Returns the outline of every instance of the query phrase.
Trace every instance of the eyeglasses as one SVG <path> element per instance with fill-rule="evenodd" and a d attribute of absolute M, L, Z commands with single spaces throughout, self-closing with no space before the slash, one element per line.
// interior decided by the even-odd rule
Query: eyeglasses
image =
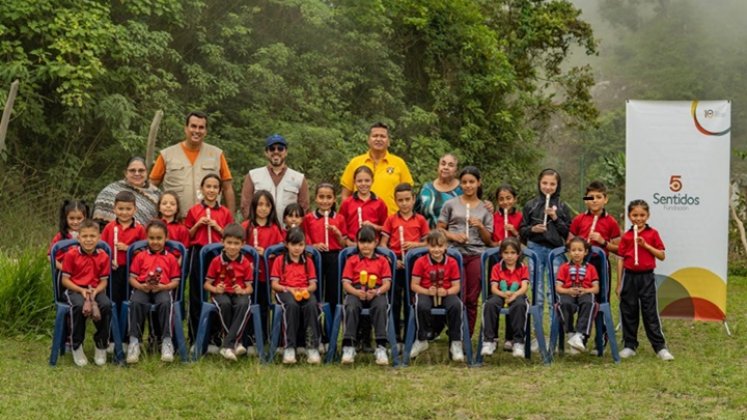
<path fill-rule="evenodd" d="M 274 145 L 267 147 L 267 149 L 265 150 L 272 152 L 281 152 L 285 150 L 286 150 L 286 146 L 280 145 Z"/>
<path fill-rule="evenodd" d="M 145 173 L 146 171 L 146 169 L 127 169 L 127 172 L 132 173 Z"/>

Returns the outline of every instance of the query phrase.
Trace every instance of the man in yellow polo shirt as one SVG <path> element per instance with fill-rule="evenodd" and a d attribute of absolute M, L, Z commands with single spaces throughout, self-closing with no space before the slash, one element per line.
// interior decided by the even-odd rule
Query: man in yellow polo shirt
<path fill-rule="evenodd" d="M 368 144 L 369 148 L 368 152 L 353 158 L 346 167 L 340 179 L 340 183 L 342 187 L 341 195 L 342 201 L 352 194 L 355 189 L 353 175 L 354 171 L 361 166 L 368 166 L 374 173 L 374 178 L 371 190 L 378 197 L 384 201 L 387 206 L 389 215 L 398 211 L 394 196 L 394 188 L 401 183 L 413 184 L 413 180 L 408 167 L 403 159 L 388 152 L 389 142 L 389 133 L 388 126 L 380 122 L 372 125 L 369 131 Z"/>

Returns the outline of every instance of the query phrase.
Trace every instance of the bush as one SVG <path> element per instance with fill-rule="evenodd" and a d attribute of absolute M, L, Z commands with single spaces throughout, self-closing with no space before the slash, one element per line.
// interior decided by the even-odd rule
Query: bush
<path fill-rule="evenodd" d="M 22 335 L 50 335 L 53 324 L 52 308 L 53 304 L 53 294 L 51 286 L 51 275 L 46 251 L 41 249 L 23 251 L 16 259 L 4 253 L 0 253 L 0 334 L 7 336 Z"/>

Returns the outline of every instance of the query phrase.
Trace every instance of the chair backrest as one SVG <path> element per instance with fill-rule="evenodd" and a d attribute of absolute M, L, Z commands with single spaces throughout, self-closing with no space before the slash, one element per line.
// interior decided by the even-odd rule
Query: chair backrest
<path fill-rule="evenodd" d="M 607 291 L 609 287 L 608 264 L 608 259 L 604 251 L 600 247 L 592 246 L 590 251 L 584 261 L 590 264 L 591 258 L 598 258 L 601 262 L 602 270 L 598 270 L 600 287 L 598 297 L 601 303 L 607 303 Z M 558 267 L 563 263 L 568 261 L 567 250 L 565 247 L 559 247 L 550 251 L 548 257 L 549 277 L 548 285 L 552 289 L 553 303 L 557 301 L 558 297 L 555 292 L 555 284 L 557 273 L 553 268 L 555 262 Z"/>
<path fill-rule="evenodd" d="M 200 281 L 199 282 L 202 292 L 203 301 L 207 300 L 207 292 L 202 286 L 204 283 L 209 261 L 218 256 L 219 256 L 223 249 L 223 244 L 219 242 L 217 243 L 211 243 L 206 245 L 201 248 L 199 256 Z M 260 257 L 257 251 L 253 248 L 247 245 L 242 245 L 240 252 L 252 261 L 253 267 L 253 288 L 255 292 L 252 295 L 252 302 L 257 304 L 258 300 L 256 291 L 258 290 Z"/>
<path fill-rule="evenodd" d="M 391 249 L 383 247 L 375 247 L 375 253 L 386 257 L 390 265 L 392 276 L 390 289 L 388 293 L 390 301 L 394 292 L 395 288 L 397 261 L 397 256 Z M 357 246 L 351 246 L 345 248 L 339 252 L 338 259 L 338 278 L 337 280 L 340 285 L 342 284 L 342 277 L 345 264 L 348 258 L 358 253 Z M 343 287 L 338 287 L 338 302 L 342 302 Z"/>
<path fill-rule="evenodd" d="M 263 258 L 263 263 L 265 268 L 268 296 L 268 301 L 272 303 L 272 288 L 270 282 L 270 277 L 271 269 L 270 260 L 277 257 L 284 257 L 287 250 L 286 245 L 281 243 L 266 248 Z M 317 302 L 323 302 L 323 295 L 321 285 L 321 279 L 322 261 L 320 252 L 311 246 L 306 246 L 304 251 L 308 257 L 311 257 L 314 264 L 317 280 L 317 290 L 314 292 Z"/>
<path fill-rule="evenodd" d="M 183 244 L 177 241 L 167 240 L 164 247 L 169 251 L 173 252 L 177 252 L 181 255 L 180 274 L 180 283 L 177 288 L 176 301 L 183 301 L 183 295 L 184 285 L 188 276 L 189 268 L 187 251 Z M 129 281 L 130 273 L 130 267 L 135 254 L 146 248 L 148 244 L 147 240 L 141 240 L 133 243 L 128 247 L 126 257 L 126 293 L 127 299 L 129 299 L 131 288 Z"/>
<path fill-rule="evenodd" d="M 428 253 L 428 247 L 419 247 L 408 250 L 405 256 L 404 262 L 405 270 L 405 283 L 406 297 L 408 304 L 410 301 L 410 297 L 411 293 L 410 286 L 412 275 L 412 270 L 417 259 Z M 464 284 L 464 273 L 463 260 L 461 254 L 454 248 L 450 247 L 446 249 L 446 254 L 450 257 L 454 258 L 459 268 L 460 286 L 460 298 L 464 298 L 465 289 Z"/>
<path fill-rule="evenodd" d="M 483 303 L 490 297 L 490 276 L 493 266 L 501 262 L 500 247 L 493 247 L 485 250 L 481 256 L 481 282 Z M 535 252 L 525 247 L 522 250 L 523 261 L 521 262 L 528 267 L 531 292 L 531 302 L 534 302 L 536 298 L 536 285 L 538 281 L 538 274 L 536 268 L 539 260 Z"/>
<path fill-rule="evenodd" d="M 64 288 L 61 283 L 61 275 L 56 268 L 55 264 L 57 255 L 70 249 L 71 247 L 80 245 L 77 239 L 69 239 L 57 242 L 50 251 L 50 258 L 52 282 L 55 302 L 62 302 L 60 297 L 64 290 Z M 96 248 L 105 251 L 111 261 L 111 249 L 105 242 L 99 241 L 96 246 Z M 112 284 L 111 279 L 111 269 L 110 272 L 107 286 L 108 294 L 110 297 Z"/>

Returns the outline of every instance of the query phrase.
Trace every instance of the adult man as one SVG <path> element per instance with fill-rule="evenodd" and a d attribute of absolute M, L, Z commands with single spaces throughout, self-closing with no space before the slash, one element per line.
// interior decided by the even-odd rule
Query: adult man
<path fill-rule="evenodd" d="M 341 198 L 345 199 L 352 194 L 355 189 L 353 175 L 354 171 L 361 166 L 368 166 L 374 173 L 374 178 L 371 190 L 386 203 L 389 215 L 398 211 L 394 196 L 394 188 L 401 183 L 413 184 L 413 180 L 407 164 L 399 157 L 388 152 L 389 142 L 389 133 L 388 126 L 383 123 L 379 122 L 370 127 L 368 141 L 369 150 L 364 154 L 354 157 L 347 165 L 340 179 L 340 183 L 342 187 Z"/>
<path fill-rule="evenodd" d="M 273 134 L 266 139 L 265 154 L 269 162 L 267 166 L 256 168 L 249 171 L 244 180 L 241 195 L 241 209 L 244 219 L 248 219 L 254 192 L 260 190 L 268 190 L 273 197 L 279 222 L 283 225 L 282 217 L 285 207 L 292 203 L 298 203 L 307 212 L 309 208 L 309 196 L 308 185 L 303 173 L 288 168 L 286 164 L 287 150 L 287 140 L 278 134 Z"/>
<path fill-rule="evenodd" d="M 187 115 L 184 129 L 185 139 L 179 143 L 166 148 L 161 151 L 150 173 L 150 180 L 153 185 L 158 186 L 162 184 L 162 190 L 175 192 L 179 196 L 180 216 L 184 217 L 189 209 L 198 202 L 198 193 L 202 179 L 209 174 L 218 174 L 222 182 L 222 194 L 224 203 L 232 213 L 235 212 L 235 195 L 232 183 L 232 177 L 222 150 L 203 141 L 207 133 L 207 115 L 200 112 L 192 112 Z"/>

